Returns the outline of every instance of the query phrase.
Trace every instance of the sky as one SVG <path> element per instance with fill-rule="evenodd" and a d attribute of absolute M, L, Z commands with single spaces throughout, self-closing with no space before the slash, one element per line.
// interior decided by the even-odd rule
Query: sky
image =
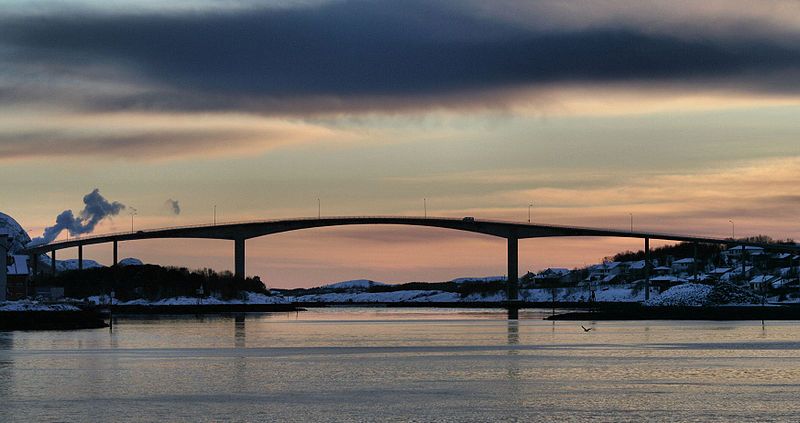
<path fill-rule="evenodd" d="M 759 235 L 800 240 L 800 3 L 792 0 L 623 1 L 333 0 L 281 1 L 0 1 L 0 210 L 14 217 L 36 238 L 67 209 L 79 216 L 84 196 L 97 190 L 107 201 L 127 206 L 115 216 L 90 223 L 94 234 L 137 229 L 212 223 L 215 207 L 218 222 L 315 216 L 319 202 L 322 215 L 422 215 L 424 201 L 429 215 L 527 221 L 529 205 L 534 222 L 626 229 L 650 230 L 723 237 Z M 449 280 L 460 276 L 505 275 L 505 243 L 502 239 L 430 228 L 367 226 L 307 230 L 248 240 L 247 274 L 260 276 L 270 287 L 303 287 L 363 277 L 386 282 Z M 622 250 L 643 248 L 637 240 L 575 238 L 521 240 L 520 271 L 587 265 Z M 119 254 L 158 264 L 232 269 L 232 241 L 151 240 L 123 243 Z M 109 264 L 110 246 L 88 246 L 84 256 Z M 78 253 L 64 250 L 59 258 L 73 257 Z"/>

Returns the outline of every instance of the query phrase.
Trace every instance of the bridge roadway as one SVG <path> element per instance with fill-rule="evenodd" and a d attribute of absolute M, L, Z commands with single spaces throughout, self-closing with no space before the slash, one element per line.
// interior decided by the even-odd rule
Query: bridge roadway
<path fill-rule="evenodd" d="M 238 277 L 245 277 L 245 240 L 252 238 L 273 234 L 312 228 L 353 225 L 405 225 L 444 228 L 493 236 L 507 239 L 509 318 L 516 318 L 517 312 L 515 305 L 518 300 L 518 239 L 549 237 L 619 237 L 643 239 L 646 254 L 648 281 L 649 282 L 650 253 L 649 243 L 651 239 L 671 241 L 727 245 L 756 246 L 771 250 L 800 252 L 800 246 L 738 242 L 732 239 L 713 238 L 674 234 L 541 224 L 467 218 L 378 216 L 352 217 L 331 217 L 254 221 L 153 229 L 76 238 L 28 247 L 25 252 L 31 256 L 51 252 L 51 270 L 55 273 L 56 251 L 66 248 L 78 247 L 78 267 L 82 270 L 83 258 L 83 246 L 113 242 L 113 265 L 118 263 L 118 242 L 146 239 L 167 238 L 223 239 L 234 241 L 234 274 Z M 35 267 L 38 260 L 31 260 Z M 645 296 L 649 296 L 648 288 Z"/>

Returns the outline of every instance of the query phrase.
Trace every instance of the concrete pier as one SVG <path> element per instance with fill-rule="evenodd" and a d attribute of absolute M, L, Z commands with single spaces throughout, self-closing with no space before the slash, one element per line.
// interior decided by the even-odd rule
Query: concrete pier
<path fill-rule="evenodd" d="M 112 266 L 116 266 L 118 263 L 118 241 L 114 240 L 113 243 L 113 259 Z"/>
<path fill-rule="evenodd" d="M 650 278 L 651 266 L 650 245 L 650 241 L 649 237 L 644 239 L 645 245 L 645 299 L 646 301 L 650 299 Z"/>
<path fill-rule="evenodd" d="M 245 278 L 245 239 L 241 238 L 234 240 L 235 244 L 234 249 L 234 261 L 235 259 L 234 267 L 235 271 L 234 272 L 235 277 L 240 278 Z"/>
<path fill-rule="evenodd" d="M 51 250 L 51 272 L 52 276 L 55 276 L 56 274 L 56 250 Z"/>
<path fill-rule="evenodd" d="M 83 270 L 83 247 L 84 246 L 80 245 L 78 247 L 78 270 Z"/>
<path fill-rule="evenodd" d="M 518 239 L 515 237 L 510 237 L 507 239 L 508 271 L 507 270 L 508 278 L 507 293 L 508 301 L 508 320 L 517 320 L 518 318 L 519 303 L 518 294 Z"/>

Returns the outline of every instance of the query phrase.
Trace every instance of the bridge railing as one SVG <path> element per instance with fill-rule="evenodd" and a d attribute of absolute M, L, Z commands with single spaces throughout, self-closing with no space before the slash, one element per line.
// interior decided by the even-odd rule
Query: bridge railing
<path fill-rule="evenodd" d="M 100 234 L 72 238 L 47 244 L 31 245 L 26 247 L 40 249 L 47 247 L 58 247 L 64 244 L 69 244 L 79 241 L 130 235 L 201 228 L 210 228 L 240 225 L 252 225 L 285 222 L 295 222 L 344 219 L 350 220 L 389 219 L 404 219 L 450 221 L 455 222 L 463 221 L 465 217 L 415 216 L 405 216 L 374 215 L 370 216 L 319 216 L 284 219 L 274 219 L 229 221 L 213 223 L 207 223 L 156 228 Z M 707 240 L 709 242 L 730 244 L 737 241 L 730 238 L 702 237 L 678 234 L 635 231 L 552 224 L 520 222 L 516 221 L 491 219 L 475 219 L 474 222 L 478 224 L 483 223 L 538 227 L 536 228 L 570 231 L 582 231 L 607 233 L 611 236 L 628 236 L 640 238 L 667 239 L 695 238 Z M 750 245 L 754 243 L 744 243 Z"/>

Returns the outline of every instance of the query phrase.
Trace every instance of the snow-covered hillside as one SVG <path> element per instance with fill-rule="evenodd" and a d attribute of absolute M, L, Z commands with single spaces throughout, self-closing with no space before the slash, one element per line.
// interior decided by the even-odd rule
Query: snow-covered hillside
<path fill-rule="evenodd" d="M 69 270 L 78 270 L 78 259 L 68 259 L 66 260 L 56 260 L 56 268 L 58 272 L 61 272 Z M 86 269 L 105 267 L 105 266 L 93 260 L 87 259 L 83 259 L 83 268 Z"/>

